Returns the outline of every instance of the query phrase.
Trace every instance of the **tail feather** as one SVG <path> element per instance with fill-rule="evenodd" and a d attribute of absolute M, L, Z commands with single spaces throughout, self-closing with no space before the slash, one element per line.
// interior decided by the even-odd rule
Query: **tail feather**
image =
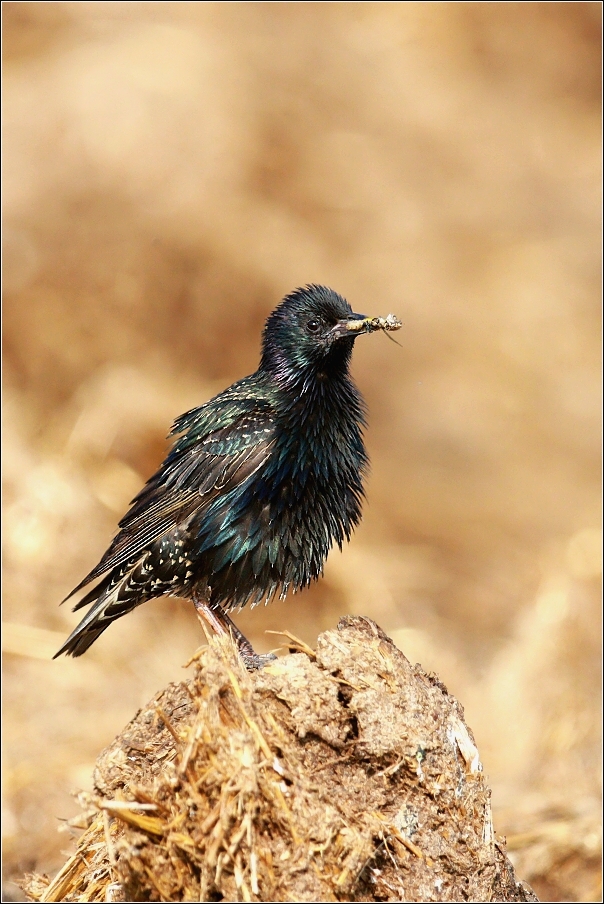
<path fill-rule="evenodd" d="M 114 620 L 129 612 L 154 595 L 148 588 L 148 574 L 141 580 L 145 557 L 138 562 L 132 563 L 127 567 L 111 573 L 92 589 L 73 609 L 73 612 L 88 604 L 92 604 L 89 610 L 62 646 L 52 658 L 55 659 L 63 654 L 76 657 L 82 655 Z"/>
<path fill-rule="evenodd" d="M 77 604 L 73 606 L 72 611 L 75 612 L 86 606 L 91 604 L 100 599 L 102 595 L 109 596 L 110 588 L 118 582 L 113 580 L 113 576 L 109 574 L 100 582 L 89 591 Z"/>
<path fill-rule="evenodd" d="M 83 654 L 109 625 L 114 619 L 107 616 L 107 611 L 111 604 L 112 598 L 103 594 L 92 607 L 69 636 L 62 646 L 53 657 L 53 660 L 63 654 L 70 655 L 76 657 Z"/>
<path fill-rule="evenodd" d="M 53 659 L 57 658 L 63 654 L 70 656 L 77 657 L 85 653 L 88 649 L 100 635 L 109 625 L 111 621 L 107 621 L 103 624 L 97 625 L 92 625 L 83 627 L 81 622 L 67 639 L 60 649 L 54 654 Z"/>

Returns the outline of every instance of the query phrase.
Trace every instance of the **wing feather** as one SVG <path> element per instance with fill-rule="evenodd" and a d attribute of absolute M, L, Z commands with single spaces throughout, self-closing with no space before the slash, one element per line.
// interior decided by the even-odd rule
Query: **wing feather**
<path fill-rule="evenodd" d="M 120 530 L 99 563 L 65 599 L 68 599 L 85 586 L 107 572 L 135 559 L 161 536 L 177 528 L 186 528 L 188 522 L 202 520 L 204 513 L 218 496 L 225 496 L 243 484 L 267 462 L 273 448 L 275 437 L 274 426 L 267 410 L 264 406 L 259 412 L 246 411 L 227 426 L 208 433 L 188 442 L 180 440 L 159 469 L 134 499 L 129 510 L 119 523 Z"/>

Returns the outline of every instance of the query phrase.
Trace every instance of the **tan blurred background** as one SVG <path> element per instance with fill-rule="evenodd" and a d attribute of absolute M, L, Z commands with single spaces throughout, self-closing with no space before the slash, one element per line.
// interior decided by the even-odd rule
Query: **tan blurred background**
<path fill-rule="evenodd" d="M 2 3 L 4 64 L 4 753 L 6 899 L 20 900 L 12 880 L 25 870 L 55 872 L 72 842 L 56 828 L 79 811 L 70 791 L 90 787 L 93 759 L 144 702 L 172 679 L 203 639 L 191 606 L 175 600 L 158 600 L 115 624 L 82 660 L 49 659 L 79 618 L 57 604 L 101 557 L 129 501 L 163 458 L 170 421 L 256 368 L 263 320 L 283 294 L 304 282 L 324 282 L 347 296 L 356 311 L 402 318 L 401 350 L 379 335 L 357 342 L 352 370 L 370 408 L 367 442 L 372 462 L 364 521 L 347 550 L 331 554 L 323 582 L 304 595 L 238 616 L 238 624 L 261 650 L 278 643 L 265 629 L 289 629 L 311 643 L 344 612 L 375 617 L 411 660 L 435 671 L 466 707 L 493 790 L 496 832 L 507 836 L 521 876 L 546 900 L 599 901 L 600 813 L 600 28 L 600 3 L 55 3 Z"/>

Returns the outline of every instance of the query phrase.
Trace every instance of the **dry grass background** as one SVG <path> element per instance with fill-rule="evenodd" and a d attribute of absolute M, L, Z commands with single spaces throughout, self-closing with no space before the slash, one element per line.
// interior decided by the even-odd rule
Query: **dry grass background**
<path fill-rule="evenodd" d="M 142 704 L 180 671 L 202 638 L 191 607 L 172 599 L 149 604 L 112 627 L 82 661 L 49 659 L 77 617 L 56 605 L 103 553 L 129 500 L 160 462 L 170 420 L 256 368 L 263 318 L 286 291 L 309 281 L 328 283 L 368 314 L 396 313 L 404 322 L 401 351 L 377 335 L 358 342 L 352 370 L 371 410 L 367 441 L 372 460 L 365 519 L 349 548 L 329 559 L 324 581 L 301 597 L 238 617 L 238 623 L 261 650 L 274 644 L 264 629 L 288 628 L 310 643 L 342 613 L 370 614 L 410 658 L 435 671 L 463 703 L 493 790 L 495 830 L 508 835 L 523 877 L 547 900 L 599 900 L 600 780 L 600 3 L 37 3 L 5 2 L 3 10 L 4 92 L 4 608 L 5 876 L 58 869 L 70 842 L 56 822 L 77 812 L 69 791 L 90 786 L 93 759 Z"/>

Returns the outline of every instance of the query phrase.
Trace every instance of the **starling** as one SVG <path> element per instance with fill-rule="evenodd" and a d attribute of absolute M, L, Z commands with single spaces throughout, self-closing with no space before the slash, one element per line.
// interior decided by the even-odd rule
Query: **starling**
<path fill-rule="evenodd" d="M 400 328 L 400 322 L 393 316 L 373 319 L 354 313 L 346 300 L 328 287 L 309 285 L 288 294 L 266 320 L 260 366 L 253 375 L 243 378 L 206 403 L 178 417 L 170 433 L 177 438 L 168 456 L 136 497 L 119 525 L 119 531 L 97 566 L 75 588 L 67 599 L 91 582 L 101 579 L 73 609 L 92 606 L 57 653 L 78 656 L 85 652 L 110 623 L 150 599 L 166 595 L 191 599 L 199 615 L 218 633 L 231 633 L 247 668 L 259 668 L 274 656 L 259 656 L 226 612 L 302 589 L 321 575 L 327 554 L 335 541 L 340 548 L 360 520 L 364 477 L 368 462 L 363 442 L 364 403 L 348 372 L 355 337 L 362 333 Z"/>

